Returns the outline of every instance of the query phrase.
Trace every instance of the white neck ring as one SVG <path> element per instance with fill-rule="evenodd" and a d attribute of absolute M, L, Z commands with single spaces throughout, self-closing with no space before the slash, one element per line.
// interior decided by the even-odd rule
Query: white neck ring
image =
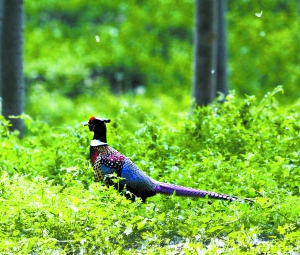
<path fill-rule="evenodd" d="M 100 146 L 107 145 L 107 143 L 105 143 L 99 140 L 92 140 L 90 146 Z"/>

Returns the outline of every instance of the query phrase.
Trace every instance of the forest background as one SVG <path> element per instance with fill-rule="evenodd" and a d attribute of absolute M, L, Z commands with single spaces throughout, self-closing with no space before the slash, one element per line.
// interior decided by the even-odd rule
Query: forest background
<path fill-rule="evenodd" d="M 87 102 L 98 101 L 100 108 L 103 88 L 111 88 L 115 92 L 129 91 L 133 94 L 142 94 L 143 98 L 158 99 L 161 94 L 185 103 L 179 108 L 187 110 L 191 102 L 194 12 L 194 1 L 157 1 L 149 3 L 132 1 L 123 2 L 97 3 L 90 1 L 79 1 L 75 0 L 67 3 L 61 3 L 57 1 L 25 2 L 26 23 L 25 32 L 25 58 L 26 112 L 33 117 L 50 115 L 47 108 L 54 104 L 36 104 L 34 98 L 37 94 L 51 98 L 47 93 L 52 93 L 70 105 L 65 112 L 75 108 L 70 104 L 80 97 L 90 97 Z M 280 101 L 290 102 L 299 98 L 299 26 L 297 8 L 297 1 L 263 1 L 244 1 L 237 3 L 229 1 L 227 14 L 229 62 L 229 88 L 236 91 L 239 95 L 254 95 L 259 98 L 279 85 L 284 85 L 285 95 Z M 53 111 L 53 118 L 66 118 L 57 100 L 53 100 L 60 111 Z M 101 39 L 96 42 L 96 35 Z"/>

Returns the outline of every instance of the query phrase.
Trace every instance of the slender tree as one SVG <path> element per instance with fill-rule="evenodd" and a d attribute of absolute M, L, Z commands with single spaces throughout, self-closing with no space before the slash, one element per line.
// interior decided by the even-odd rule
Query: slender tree
<path fill-rule="evenodd" d="M 0 0 L 0 56 L 1 56 L 1 52 L 2 48 L 1 45 L 1 38 L 2 32 L 1 34 L 2 29 L 3 13 L 3 0 Z M 2 115 L 2 90 L 1 73 L 1 57 L 0 58 L 0 115 Z"/>
<path fill-rule="evenodd" d="M 226 1 L 227 0 L 216 0 L 218 1 L 217 12 L 218 29 L 217 46 L 217 56 L 216 77 L 216 86 L 217 92 L 221 92 L 226 95 L 228 94 L 228 82 L 227 61 L 227 42 L 226 37 L 227 31 L 225 15 L 227 10 Z"/>
<path fill-rule="evenodd" d="M 212 102 L 215 98 L 218 91 L 222 92 L 224 94 L 228 94 L 227 77 L 227 58 L 225 13 L 226 5 L 226 0 L 196 0 L 195 26 L 194 39 L 195 37 L 194 46 L 194 66 L 193 89 L 193 96 L 195 99 L 197 105 L 206 105 Z"/>
<path fill-rule="evenodd" d="M 204 105 L 208 104 L 213 101 L 216 92 L 215 73 L 216 46 L 217 25 L 214 12 L 215 13 L 217 0 L 196 0 L 195 28 L 194 35 L 194 64 L 193 95 L 198 105 Z"/>
<path fill-rule="evenodd" d="M 5 118 L 7 118 L 11 115 L 20 115 L 23 111 L 23 0 L 3 0 L 3 14 L 1 34 L 1 67 L 2 109 L 2 113 Z M 22 137 L 23 134 L 23 121 L 20 119 L 11 119 L 12 126 L 12 130 L 19 130 Z"/>
<path fill-rule="evenodd" d="M 300 0 L 298 0 L 298 25 L 300 28 Z M 299 51 L 298 55 L 299 59 L 299 64 L 300 62 L 300 34 L 298 34 L 298 53 Z M 299 65 L 299 73 L 300 71 L 300 63 Z"/>

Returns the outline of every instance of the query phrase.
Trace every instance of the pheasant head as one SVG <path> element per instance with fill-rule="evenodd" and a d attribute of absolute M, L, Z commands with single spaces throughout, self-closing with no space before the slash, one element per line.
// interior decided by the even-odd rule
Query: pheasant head
<path fill-rule="evenodd" d="M 94 136 L 93 139 L 100 140 L 100 141 L 105 143 L 107 142 L 106 135 L 106 123 L 110 123 L 110 119 L 102 119 L 92 116 L 88 121 L 88 122 L 84 125 L 89 127 L 89 130 L 94 132 Z"/>

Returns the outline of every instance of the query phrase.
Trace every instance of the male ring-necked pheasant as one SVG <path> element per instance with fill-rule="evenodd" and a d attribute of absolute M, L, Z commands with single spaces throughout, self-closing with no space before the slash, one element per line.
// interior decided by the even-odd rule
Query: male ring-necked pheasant
<path fill-rule="evenodd" d="M 174 193 L 179 196 L 204 197 L 233 201 L 238 199 L 237 197 L 206 191 L 159 182 L 151 178 L 143 172 L 129 159 L 116 150 L 111 147 L 107 144 L 106 133 L 106 124 L 111 121 L 107 119 L 102 119 L 95 117 L 91 117 L 85 125 L 89 127 L 89 130 L 94 132 L 94 135 L 90 145 L 90 157 L 94 172 L 95 181 L 97 182 L 101 181 L 108 185 L 115 185 L 117 189 L 122 190 L 125 188 L 137 197 L 139 197 L 145 202 L 147 197 L 151 197 L 158 193 L 170 195 Z M 116 183 L 113 179 L 113 174 L 116 174 L 120 179 Z"/>

